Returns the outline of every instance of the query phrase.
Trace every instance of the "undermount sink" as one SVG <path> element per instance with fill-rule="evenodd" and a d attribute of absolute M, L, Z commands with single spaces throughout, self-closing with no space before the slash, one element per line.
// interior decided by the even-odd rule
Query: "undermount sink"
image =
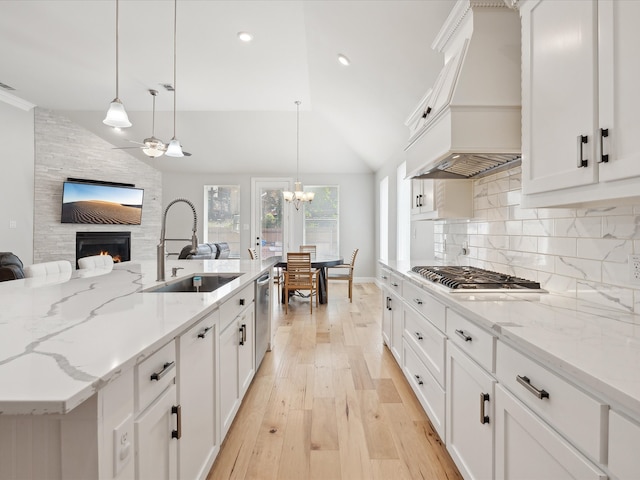
<path fill-rule="evenodd" d="M 162 285 L 143 290 L 144 293 L 159 293 L 182 292 L 190 292 L 194 293 L 211 292 L 234 280 L 242 275 L 242 273 L 218 273 L 216 274 L 196 274 Z M 198 277 L 200 280 L 200 287 L 193 284 L 197 282 Z"/>

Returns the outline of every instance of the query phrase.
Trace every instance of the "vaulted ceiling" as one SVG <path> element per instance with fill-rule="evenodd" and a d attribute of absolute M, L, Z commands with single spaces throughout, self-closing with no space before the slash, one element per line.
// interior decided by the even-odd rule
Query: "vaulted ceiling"
<path fill-rule="evenodd" d="M 148 159 L 137 147 L 127 151 L 163 171 L 290 174 L 296 169 L 296 127 L 295 100 L 301 100 L 300 129 L 300 171 L 307 173 L 373 172 L 391 158 L 400 158 L 408 135 L 404 121 L 433 82 L 443 63 L 442 56 L 430 47 L 455 0 L 339 0 L 271 1 L 177 0 L 177 27 L 176 136 L 192 157 Z M 119 133 L 101 123 L 115 92 L 115 0 L 1 0 L 0 5 L 0 82 L 16 90 L 0 90 L 0 96 L 13 95 L 44 108 L 58 111 L 118 147 L 131 146 L 152 134 L 152 98 L 148 90 L 157 88 L 155 136 L 167 142 L 173 135 L 173 96 L 161 84 L 173 84 L 173 0 L 120 0 L 119 45 L 119 95 L 134 126 Z M 254 35 L 252 43 L 241 43 L 236 36 L 242 30 Z M 352 63 L 348 68 L 337 63 L 338 52 L 348 56 Z"/>

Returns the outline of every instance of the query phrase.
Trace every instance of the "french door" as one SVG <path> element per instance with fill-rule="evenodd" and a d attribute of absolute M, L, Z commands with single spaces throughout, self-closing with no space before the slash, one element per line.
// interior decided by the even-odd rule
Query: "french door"
<path fill-rule="evenodd" d="M 252 179 L 252 217 L 251 248 L 255 248 L 259 259 L 264 259 L 274 256 L 285 256 L 290 244 L 289 217 L 288 218 L 289 209 L 285 204 L 282 192 L 291 189 L 291 183 L 289 179 Z"/>

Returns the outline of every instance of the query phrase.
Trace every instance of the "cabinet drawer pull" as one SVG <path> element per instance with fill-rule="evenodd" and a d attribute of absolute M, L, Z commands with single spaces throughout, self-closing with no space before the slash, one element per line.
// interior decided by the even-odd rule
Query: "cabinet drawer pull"
<path fill-rule="evenodd" d="M 239 301 L 239 305 L 242 306 L 246 305 L 245 304 L 245 299 L 243 298 L 242 297 Z"/>
<path fill-rule="evenodd" d="M 482 424 L 486 424 L 490 423 L 490 419 L 489 416 L 485 415 L 485 402 L 488 402 L 490 399 L 490 395 L 487 393 L 482 393 L 481 391 L 480 396 L 480 423 Z"/>
<path fill-rule="evenodd" d="M 421 299 L 417 298 L 413 300 L 415 301 L 414 302 L 419 305 L 422 305 L 423 303 Z"/>
<path fill-rule="evenodd" d="M 415 332 L 415 335 L 418 340 L 423 340 L 423 337 L 421 333 L 419 332 Z"/>
<path fill-rule="evenodd" d="M 208 332 L 212 330 L 213 327 L 211 326 L 207 327 L 202 331 L 202 332 L 197 335 L 198 338 L 204 339 L 208 333 Z"/>
<path fill-rule="evenodd" d="M 182 435 L 181 430 L 181 405 L 176 405 L 178 406 L 172 406 L 171 413 L 176 415 L 177 417 L 177 428 L 176 430 L 172 430 L 171 437 L 172 438 L 180 439 Z"/>
<path fill-rule="evenodd" d="M 422 116 L 423 120 L 425 118 L 431 113 L 432 109 L 431 107 L 427 107 L 427 109 L 423 112 Z"/>
<path fill-rule="evenodd" d="M 472 341 L 472 337 L 466 334 L 465 333 L 463 330 L 455 330 L 455 333 L 467 342 L 468 342 Z"/>
<path fill-rule="evenodd" d="M 390 284 L 394 287 L 398 287 L 399 285 L 400 284 L 394 282 Z"/>
<path fill-rule="evenodd" d="M 588 159 L 584 159 L 583 149 L 583 145 L 588 143 L 588 136 L 584 135 L 577 135 L 578 148 L 578 152 L 577 167 L 579 168 L 588 167 Z"/>
<path fill-rule="evenodd" d="M 529 377 L 517 375 L 517 382 L 524 387 L 531 393 L 540 399 L 549 398 L 549 393 L 542 389 L 538 389 L 531 385 Z"/>
<path fill-rule="evenodd" d="M 173 362 L 168 362 L 164 363 L 163 367 L 160 371 L 152 373 L 150 376 L 150 380 L 153 381 L 158 381 L 166 375 L 170 370 L 174 368 L 175 364 L 174 360 Z"/>
<path fill-rule="evenodd" d="M 601 128 L 600 131 L 600 148 L 601 158 L 599 163 L 608 163 L 609 159 L 609 155 L 604 153 L 604 138 L 607 138 L 609 135 L 609 130 L 607 129 Z"/>
<path fill-rule="evenodd" d="M 415 373 L 415 377 L 417 381 L 418 385 L 422 385 L 424 384 L 423 380 L 422 380 L 420 375 L 416 374 Z"/>
<path fill-rule="evenodd" d="M 384 281 L 385 280 L 389 278 L 385 275 L 381 275 L 381 277 Z"/>

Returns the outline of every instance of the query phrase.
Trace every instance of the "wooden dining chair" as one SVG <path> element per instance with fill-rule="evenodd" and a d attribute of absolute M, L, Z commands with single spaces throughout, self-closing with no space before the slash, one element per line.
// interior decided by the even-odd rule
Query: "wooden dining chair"
<path fill-rule="evenodd" d="M 251 260 L 254 260 L 258 259 L 258 255 L 256 250 L 254 249 L 256 248 L 248 248 L 249 256 Z"/>
<path fill-rule="evenodd" d="M 301 252 L 307 252 L 311 254 L 311 258 L 314 259 L 316 258 L 316 245 L 300 245 L 299 250 Z"/>
<path fill-rule="evenodd" d="M 339 280 L 348 281 L 348 294 L 350 302 L 352 302 L 353 276 L 353 272 L 354 270 L 356 257 L 359 250 L 356 248 L 353 252 L 351 258 L 350 263 L 327 267 L 327 291 L 328 289 L 329 280 Z"/>
<path fill-rule="evenodd" d="M 284 286 L 285 308 L 285 313 L 288 313 L 289 292 L 294 291 L 309 290 L 310 310 L 312 314 L 313 297 L 315 295 L 316 299 L 316 306 L 318 305 L 317 288 L 319 271 L 311 268 L 311 257 L 309 252 L 289 252 L 287 255 L 287 266 L 284 272 Z"/>

